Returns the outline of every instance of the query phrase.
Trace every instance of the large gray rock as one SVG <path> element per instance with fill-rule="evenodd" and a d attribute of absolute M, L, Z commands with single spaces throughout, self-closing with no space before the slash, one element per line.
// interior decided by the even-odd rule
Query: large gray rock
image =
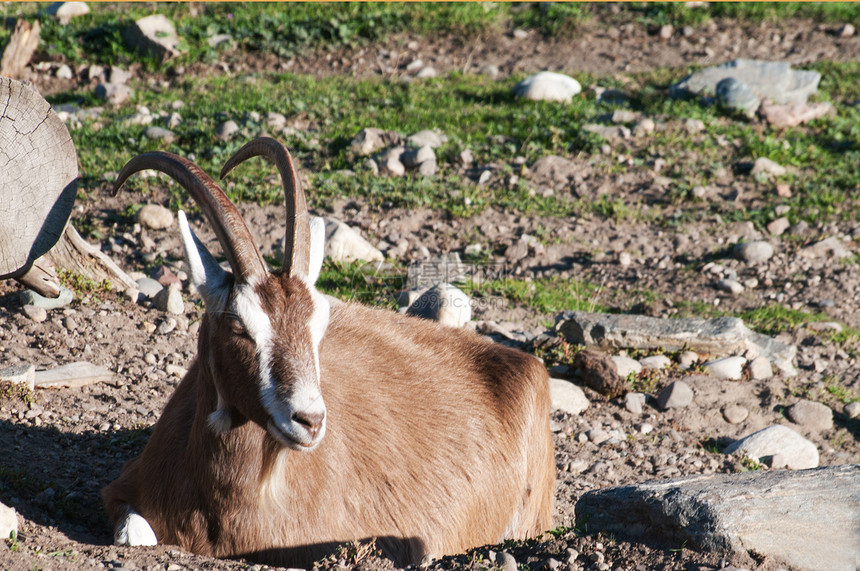
<path fill-rule="evenodd" d="M 811 571 L 852 571 L 860 567 L 860 465 L 855 464 L 800 471 L 763 471 L 705 476 L 692 476 L 670 480 L 588 491 L 575 505 L 576 521 L 587 519 L 589 532 L 603 531 L 627 538 L 673 546 L 685 544 L 699 550 L 745 554 L 751 552 L 776 559 L 796 568 Z"/>
<path fill-rule="evenodd" d="M 796 470 L 818 467 L 819 463 L 819 452 L 814 444 L 787 426 L 779 425 L 773 425 L 735 441 L 724 450 L 727 455 L 736 453 L 742 456 L 751 458 L 775 468 L 781 468 L 785 467 Z"/>
<path fill-rule="evenodd" d="M 701 70 L 690 75 L 670 88 L 670 96 L 682 96 L 686 94 L 716 96 L 716 85 L 724 79 L 731 77 L 747 85 L 752 93 L 763 100 L 769 100 L 779 104 L 788 103 L 804 103 L 811 94 L 817 93 L 817 87 L 822 75 L 815 71 L 793 70 L 788 62 L 774 62 L 759 60 L 738 59 L 721 65 Z"/>
<path fill-rule="evenodd" d="M 514 96 L 539 101 L 549 101 L 570 102 L 574 96 L 581 92 L 581 85 L 573 78 L 563 74 L 547 71 L 543 71 L 524 79 L 513 88 Z"/>
<path fill-rule="evenodd" d="M 173 25 L 164 15 L 154 14 L 137 20 L 123 31 L 124 40 L 129 48 L 154 57 L 162 61 L 179 54 L 178 46 L 179 38 Z"/>
<path fill-rule="evenodd" d="M 786 375 L 796 375 L 792 362 L 796 354 L 796 347 L 752 331 L 744 325 L 742 320 L 732 317 L 722 317 L 710 320 L 696 319 L 666 319 L 637 315 L 614 315 L 575 311 L 568 311 L 557 315 L 556 328 L 571 343 L 586 345 L 596 345 L 615 350 L 624 348 L 681 350 L 684 346 L 699 353 L 714 355 L 728 355 L 743 354 L 749 351 L 765 356 Z"/>

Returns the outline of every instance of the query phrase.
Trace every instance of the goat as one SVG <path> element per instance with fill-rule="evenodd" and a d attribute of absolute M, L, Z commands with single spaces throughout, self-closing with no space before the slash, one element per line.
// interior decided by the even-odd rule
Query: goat
<path fill-rule="evenodd" d="M 488 341 L 475 333 L 376 308 L 329 299 L 314 288 L 323 259 L 323 225 L 311 217 L 288 150 L 273 138 L 258 138 L 243 146 L 223 167 L 221 178 L 246 159 L 261 155 L 275 164 L 281 176 L 287 205 L 284 269 L 271 273 L 237 209 L 213 180 L 189 160 L 162 151 L 133 157 L 117 176 L 115 193 L 134 172 L 153 168 L 171 176 L 192 195 L 213 227 L 233 273 L 225 271 L 193 233 L 182 210 L 179 214 L 180 231 L 191 279 L 205 303 L 195 360 L 165 407 L 142 453 L 124 465 L 120 477 L 104 488 L 102 496 L 114 527 L 114 543 L 128 545 L 176 544 L 191 552 L 218 557 L 241 557 L 277 565 L 309 566 L 345 542 L 375 539 L 382 554 L 401 566 L 487 544 L 538 536 L 551 525 L 555 477 L 547 371 L 535 357 Z"/>

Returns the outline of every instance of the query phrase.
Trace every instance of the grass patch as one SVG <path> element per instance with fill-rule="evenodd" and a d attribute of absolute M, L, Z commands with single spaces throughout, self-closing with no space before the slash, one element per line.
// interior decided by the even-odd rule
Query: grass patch
<path fill-rule="evenodd" d="M 554 277 L 528 281 L 509 278 L 485 281 L 481 283 L 469 282 L 462 287 L 467 294 L 480 299 L 502 298 L 509 304 L 521 304 L 542 314 L 554 313 L 564 310 L 595 311 L 602 312 L 608 309 L 598 303 L 601 293 L 600 287 L 586 282 Z"/>

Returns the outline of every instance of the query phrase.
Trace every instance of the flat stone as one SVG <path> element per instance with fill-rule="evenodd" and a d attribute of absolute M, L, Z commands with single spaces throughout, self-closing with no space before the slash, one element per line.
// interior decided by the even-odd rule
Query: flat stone
<path fill-rule="evenodd" d="M 742 320 L 732 317 L 722 317 L 710 320 L 694 319 L 667 319 L 638 315 L 620 315 L 573 311 L 560 313 L 556 319 L 556 328 L 569 342 L 588 346 L 595 345 L 609 350 L 662 348 L 669 351 L 680 350 L 685 347 L 696 352 L 712 355 L 744 354 L 751 350 L 757 355 L 764 355 L 787 376 L 797 375 L 792 362 L 796 354 L 796 347 L 779 342 L 770 337 L 753 332 L 744 325 Z"/>
<path fill-rule="evenodd" d="M 341 221 L 331 217 L 325 217 L 325 255 L 334 261 L 341 261 L 345 262 L 360 261 L 372 262 L 385 260 L 382 252 L 373 246 L 357 232 Z"/>
<path fill-rule="evenodd" d="M 637 375 L 642 371 L 643 365 L 637 360 L 625 355 L 615 355 L 610 358 L 615 365 L 618 373 L 622 377 L 626 378 L 631 374 Z"/>
<path fill-rule="evenodd" d="M 682 351 L 678 357 L 678 362 L 679 368 L 684 369 L 684 370 L 688 369 L 699 360 L 699 356 L 696 352 L 692 351 Z"/>
<path fill-rule="evenodd" d="M 584 131 L 596 134 L 608 141 L 623 139 L 627 139 L 631 137 L 631 132 L 627 127 L 620 125 L 604 125 L 589 123 L 590 124 L 585 124 L 580 128 Z"/>
<path fill-rule="evenodd" d="M 734 404 L 726 407 L 723 411 L 723 416 L 726 421 L 731 424 L 738 424 L 744 421 L 749 415 L 749 410 L 744 407 Z"/>
<path fill-rule="evenodd" d="M 215 137 L 223 141 L 229 141 L 240 129 L 239 125 L 234 120 L 228 120 L 216 126 Z"/>
<path fill-rule="evenodd" d="M 780 236 L 789 228 L 790 224 L 788 218 L 783 216 L 775 219 L 769 223 L 768 223 L 766 227 L 769 233 L 775 236 Z"/>
<path fill-rule="evenodd" d="M 747 263 L 756 264 L 764 262 L 770 259 L 774 253 L 774 248 L 768 241 L 760 241 L 744 242 L 736 245 L 733 250 L 735 257 Z"/>
<path fill-rule="evenodd" d="M 147 228 L 158 230 L 165 229 L 171 226 L 174 221 L 174 216 L 170 209 L 157 204 L 146 204 L 138 212 L 137 219 L 140 224 Z"/>
<path fill-rule="evenodd" d="M 752 380 L 763 380 L 769 378 L 774 374 L 769 360 L 764 356 L 760 355 L 749 362 L 747 366 L 747 370 Z"/>
<path fill-rule="evenodd" d="M 112 381 L 113 373 L 104 367 L 85 362 L 76 362 L 48 370 L 35 372 L 34 383 L 36 388 L 77 388 L 101 382 Z"/>
<path fill-rule="evenodd" d="M 640 362 L 643 368 L 657 370 L 661 370 L 669 367 L 674 363 L 667 355 L 654 355 L 642 358 Z"/>
<path fill-rule="evenodd" d="M 860 401 L 856 401 L 849 403 L 844 406 L 843 413 L 850 419 L 852 419 L 860 417 Z"/>
<path fill-rule="evenodd" d="M 737 281 L 732 279 L 725 278 L 725 279 L 718 280 L 715 284 L 716 289 L 728 293 L 732 295 L 737 295 L 741 294 L 745 290 L 744 286 Z"/>
<path fill-rule="evenodd" d="M 774 468 L 787 467 L 794 470 L 800 470 L 817 467 L 819 463 L 819 452 L 814 444 L 787 426 L 779 425 L 773 425 L 735 441 L 723 451 L 727 454 L 737 453 L 743 456 L 749 457 Z M 778 464 L 773 458 L 778 455 L 781 460 Z"/>
<path fill-rule="evenodd" d="M 74 73 L 71 68 L 67 64 L 63 64 L 56 70 L 55 76 L 59 79 L 66 79 L 66 80 L 74 78 Z"/>
<path fill-rule="evenodd" d="M 765 157 L 758 157 L 755 161 L 751 171 L 751 175 L 755 176 L 759 175 L 776 177 L 781 176 L 787 173 L 787 169 L 774 161 Z"/>
<path fill-rule="evenodd" d="M 132 89 L 126 85 L 106 82 L 97 84 L 95 91 L 95 96 L 104 101 L 112 105 L 118 106 L 124 103 L 130 98 L 133 93 Z"/>
<path fill-rule="evenodd" d="M 444 325 L 452 327 L 461 327 L 471 320 L 471 300 L 466 294 L 451 284 L 438 284 L 424 291 L 407 309 L 406 314 L 436 321 Z"/>
<path fill-rule="evenodd" d="M 802 248 L 799 252 L 801 256 L 809 258 L 832 258 L 841 259 L 852 255 L 851 251 L 836 237 L 830 237 L 809 246 Z"/>
<path fill-rule="evenodd" d="M 129 79 L 131 79 L 132 75 L 130 72 L 124 69 L 117 66 L 111 66 L 110 70 L 109 81 L 114 84 L 123 84 L 127 83 Z"/>
<path fill-rule="evenodd" d="M 17 534 L 18 530 L 18 522 L 17 513 L 15 509 L 0 503 L 0 538 L 7 539 L 14 533 Z"/>
<path fill-rule="evenodd" d="M 30 304 L 25 304 L 22 309 L 24 314 L 35 323 L 41 323 L 47 320 L 48 315 L 46 309 L 42 307 Z"/>
<path fill-rule="evenodd" d="M 423 130 L 415 133 L 406 138 L 407 142 L 414 146 L 419 148 L 428 146 L 432 149 L 440 147 L 448 141 L 448 137 L 445 135 L 434 130 Z"/>
<path fill-rule="evenodd" d="M 708 373 L 721 379 L 740 380 L 743 375 L 743 368 L 746 363 L 746 359 L 741 356 L 732 356 L 704 362 L 703 366 Z"/>
<path fill-rule="evenodd" d="M 705 552 L 734 553 L 746 558 L 753 552 L 794 568 L 812 571 L 853 570 L 860 559 L 860 544 L 857 540 L 858 518 L 860 511 L 860 464 L 850 464 L 799 471 L 754 471 L 735 474 L 694 475 L 675 479 L 587 491 L 575 505 L 575 521 L 587 519 L 590 533 L 601 532 L 640 542 L 668 545 L 682 545 Z"/>
<path fill-rule="evenodd" d="M 35 387 L 35 366 L 31 364 L 23 364 L 0 369 L 0 382 L 7 382 L 19 384 L 26 384 L 30 391 L 33 391 Z"/>
<path fill-rule="evenodd" d="M 806 101 L 808 97 L 816 92 L 821 75 L 815 71 L 793 70 L 788 62 L 775 62 L 760 60 L 739 59 L 717 66 L 708 68 L 695 72 L 676 84 L 670 87 L 670 95 L 676 97 L 690 94 L 712 96 L 716 96 L 716 86 L 724 79 L 731 77 L 746 84 L 753 94 L 762 100 L 769 100 L 775 103 L 801 103 Z"/>
<path fill-rule="evenodd" d="M 148 126 L 144 131 L 144 136 L 150 139 L 162 141 L 167 144 L 172 144 L 175 140 L 175 134 L 168 129 L 156 126 Z"/>
<path fill-rule="evenodd" d="M 74 293 L 64 286 L 60 286 L 60 295 L 56 298 L 47 298 L 31 290 L 25 290 L 21 292 L 20 297 L 21 303 L 25 305 L 29 305 L 49 310 L 57 309 L 68 306 L 74 299 Z"/>
<path fill-rule="evenodd" d="M 781 128 L 794 127 L 826 116 L 836 112 L 831 102 L 817 102 L 815 103 L 797 103 L 781 105 L 771 104 L 764 103 L 761 107 L 761 112 L 768 123 L 774 127 Z"/>
<path fill-rule="evenodd" d="M 139 292 L 148 298 L 153 298 L 165 287 L 155 279 L 144 277 L 136 280 L 136 282 Z"/>
<path fill-rule="evenodd" d="M 589 402 L 583 390 L 578 386 L 566 380 L 550 378 L 550 397 L 553 410 L 558 410 L 573 415 L 578 415 L 588 408 Z"/>
<path fill-rule="evenodd" d="M 657 408 L 661 410 L 667 410 L 671 408 L 684 408 L 688 406 L 692 403 L 694 396 L 692 388 L 686 383 L 682 381 L 674 381 L 662 390 L 657 397 Z"/>
<path fill-rule="evenodd" d="M 804 399 L 797 402 L 787 408 L 786 412 L 789 419 L 793 422 L 806 428 L 822 431 L 833 429 L 833 414 L 831 409 L 824 404 Z"/>
<path fill-rule="evenodd" d="M 573 78 L 563 74 L 547 71 L 543 71 L 524 79 L 513 88 L 513 93 L 517 97 L 538 101 L 570 102 L 574 96 L 581 92 L 581 85 Z"/>

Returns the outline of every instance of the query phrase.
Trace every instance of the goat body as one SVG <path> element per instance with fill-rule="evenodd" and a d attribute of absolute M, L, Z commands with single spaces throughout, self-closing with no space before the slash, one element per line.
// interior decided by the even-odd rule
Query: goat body
<path fill-rule="evenodd" d="M 316 318 L 314 291 L 306 278 L 284 272 L 225 286 L 220 298 L 210 297 L 200 330 L 198 355 L 162 413 L 142 454 L 125 465 L 119 478 L 104 489 L 103 496 L 110 519 L 127 532 L 130 514 L 143 518 L 158 542 L 174 544 L 196 553 L 220 557 L 244 557 L 273 564 L 309 566 L 344 542 L 375 539 L 384 555 L 403 565 L 485 544 L 537 536 L 551 525 L 555 469 L 549 422 L 550 407 L 547 371 L 535 357 L 485 340 L 475 333 L 352 303 L 333 302 L 318 352 L 319 393 L 325 401 L 325 424 L 316 423 L 311 444 L 285 446 L 282 433 L 273 429 L 255 388 L 264 364 L 272 378 L 294 378 L 315 367 L 304 350 L 306 367 L 298 365 L 295 348 L 305 342 L 296 325 Z M 231 310 L 242 295 L 251 296 L 268 318 L 272 334 L 271 353 L 263 359 L 251 325 L 237 332 Z M 289 400 L 298 389 L 290 383 L 275 385 L 271 398 Z M 225 311 L 212 311 L 210 304 L 222 303 Z"/>

